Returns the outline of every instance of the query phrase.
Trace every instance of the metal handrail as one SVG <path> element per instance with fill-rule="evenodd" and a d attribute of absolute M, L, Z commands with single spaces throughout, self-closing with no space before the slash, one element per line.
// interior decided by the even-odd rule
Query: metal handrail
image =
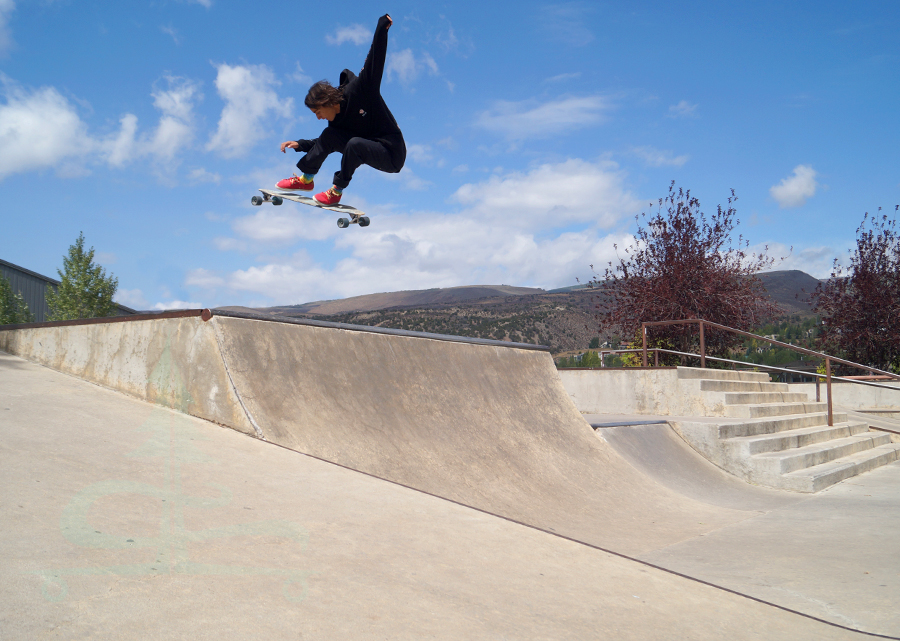
<path fill-rule="evenodd" d="M 647 328 L 655 326 L 681 325 L 699 323 L 700 352 L 701 368 L 706 368 L 705 327 L 714 328 L 757 340 L 761 340 L 797 352 L 822 358 L 825 362 L 825 369 L 828 415 L 828 425 L 833 426 L 832 380 L 831 367 L 831 361 L 885 376 L 895 380 L 900 380 L 900 375 L 878 369 L 818 352 L 754 334 L 701 319 L 686 319 L 686 320 L 643 322 L 641 328 L 643 345 L 642 352 L 642 366 L 647 367 Z M 861 384 L 864 382 L 850 379 L 841 379 L 846 381 Z M 715 357 L 709 357 L 712 361 Z"/>

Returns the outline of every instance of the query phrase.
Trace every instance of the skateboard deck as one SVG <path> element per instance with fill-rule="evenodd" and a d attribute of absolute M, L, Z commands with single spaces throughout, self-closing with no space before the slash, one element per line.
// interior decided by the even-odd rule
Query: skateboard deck
<path fill-rule="evenodd" d="M 345 228 L 352 224 L 358 224 L 362 227 L 368 226 L 370 221 L 365 213 L 349 205 L 339 203 L 334 205 L 324 205 L 313 198 L 296 192 L 276 189 L 261 189 L 262 196 L 254 196 L 250 199 L 253 205 L 258 206 L 270 201 L 273 205 L 281 205 L 284 199 L 315 207 L 340 213 L 347 214 L 350 218 L 339 218 L 337 223 L 340 228 Z"/>

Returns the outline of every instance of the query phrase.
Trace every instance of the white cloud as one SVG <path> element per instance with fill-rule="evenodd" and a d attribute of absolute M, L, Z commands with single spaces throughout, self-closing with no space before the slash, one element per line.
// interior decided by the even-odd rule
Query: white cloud
<path fill-rule="evenodd" d="M 162 160 L 170 160 L 183 148 L 189 145 L 193 138 L 193 104 L 195 99 L 199 98 L 199 90 L 196 84 L 182 78 L 166 77 L 169 89 L 165 91 L 153 91 L 154 105 L 162 114 L 157 128 L 149 142 L 147 152 Z"/>
<path fill-rule="evenodd" d="M 335 275 L 316 265 L 305 252 L 299 252 L 285 262 L 268 264 L 260 267 L 251 267 L 245 270 L 238 270 L 229 275 L 228 282 L 229 289 L 241 292 L 250 292 L 263 295 L 275 300 L 281 300 L 293 302 L 306 302 L 310 293 L 320 291 L 322 285 Z M 343 273 L 344 277 L 351 277 L 352 274 Z"/>
<path fill-rule="evenodd" d="M 6 102 L 0 105 L 0 179 L 11 174 L 54 167 L 64 169 L 66 165 L 91 154 L 97 149 L 97 142 L 90 137 L 86 126 L 71 103 L 54 88 L 46 87 L 33 90 L 24 90 L 0 72 L 0 81 Z"/>
<path fill-rule="evenodd" d="M 497 101 L 491 109 L 480 114 L 476 120 L 477 126 L 505 137 L 509 140 L 518 141 L 531 138 L 545 138 L 576 131 L 585 127 L 603 122 L 611 106 L 610 100 L 602 96 L 595 95 L 586 97 L 562 97 L 540 104 L 533 100 L 519 102 Z"/>
<path fill-rule="evenodd" d="M 545 82 L 550 83 L 563 82 L 571 80 L 575 80 L 581 77 L 582 73 L 580 72 L 570 72 L 561 74 L 545 79 Z"/>
<path fill-rule="evenodd" d="M 577 159 L 571 159 L 561 163 L 542 165 L 527 173 L 514 172 L 503 176 L 494 175 L 482 183 L 462 185 L 453 196 L 455 200 L 467 206 L 471 215 L 478 217 L 485 216 L 509 215 L 519 228 L 550 229 L 576 223 L 588 224 L 609 228 L 621 220 L 623 212 L 636 212 L 643 201 L 638 201 L 622 187 L 623 178 L 616 164 L 611 162 L 592 163 Z"/>
<path fill-rule="evenodd" d="M 166 302 L 162 302 L 156 303 L 153 307 L 153 309 L 163 311 L 168 310 L 191 309 L 197 309 L 202 308 L 202 304 L 198 302 L 194 302 L 178 300 L 173 300 Z"/>
<path fill-rule="evenodd" d="M 460 43 L 455 33 L 452 23 L 443 16 L 440 17 L 447 22 L 447 34 L 439 33 L 434 38 L 437 43 L 447 52 L 458 49 Z"/>
<path fill-rule="evenodd" d="M 407 166 L 400 173 L 392 174 L 386 174 L 385 178 L 390 181 L 398 181 L 403 189 L 415 191 L 425 191 L 435 183 L 422 178 L 416 174 Z"/>
<path fill-rule="evenodd" d="M 426 52 L 417 57 L 412 49 L 408 48 L 388 54 L 385 70 L 386 76 L 390 80 L 396 77 L 404 86 L 413 83 L 426 69 L 431 75 L 439 75 L 439 68 L 433 57 Z"/>
<path fill-rule="evenodd" d="M 689 104 L 686 100 L 682 100 L 675 105 L 670 105 L 669 110 L 668 117 L 674 118 L 691 117 L 696 115 L 696 111 L 699 105 L 697 104 Z"/>
<path fill-rule="evenodd" d="M 295 71 L 289 76 L 292 81 L 304 85 L 312 83 L 312 79 L 309 75 L 305 73 L 299 62 L 296 62 L 295 67 Z"/>
<path fill-rule="evenodd" d="M 386 67 L 387 75 L 389 79 L 396 75 L 402 84 L 408 84 L 416 78 L 418 74 L 418 66 L 416 62 L 415 55 L 411 49 L 405 49 L 392 54 L 389 58 Z"/>
<path fill-rule="evenodd" d="M 146 309 L 149 307 L 149 303 L 143 293 L 140 289 L 134 289 L 130 290 L 126 289 L 117 289 L 115 297 L 115 301 L 118 303 L 137 310 Z"/>
<path fill-rule="evenodd" d="M 219 152 L 223 156 L 229 158 L 241 156 L 260 139 L 269 135 L 263 124 L 273 116 L 290 119 L 293 109 L 293 99 L 280 100 L 275 90 L 279 83 L 270 69 L 264 65 L 242 65 L 232 66 L 223 63 L 217 66 L 217 77 L 215 83 L 219 94 L 226 103 L 221 115 L 216 132 L 207 145 L 207 150 Z"/>
<path fill-rule="evenodd" d="M 361 24 L 355 24 L 345 27 L 340 27 L 336 30 L 334 35 L 325 35 L 326 42 L 331 45 L 340 45 L 346 42 L 351 42 L 356 45 L 364 45 L 372 39 L 372 31 Z"/>
<path fill-rule="evenodd" d="M 799 165 L 793 169 L 793 176 L 783 179 L 779 184 L 770 187 L 770 194 L 778 203 L 781 208 L 788 208 L 799 207 L 805 204 L 806 200 L 814 196 L 818 185 L 816 178 L 817 172 L 809 165 Z"/>
<path fill-rule="evenodd" d="M 399 213 L 371 208 L 372 225 L 365 229 L 338 230 L 332 217 L 304 217 L 301 207 L 286 211 L 270 208 L 236 222 L 233 227 L 240 238 L 259 247 L 318 237 L 334 243 L 335 252 L 344 256 L 335 265 L 320 265 L 305 251 L 226 274 L 217 274 L 216 296 L 252 292 L 278 303 L 299 302 L 381 291 L 452 286 L 477 283 L 508 283 L 555 287 L 590 277 L 590 264 L 601 264 L 614 257 L 613 242 L 628 243 L 629 235 L 602 233 L 637 213 L 644 201 L 636 199 L 624 186 L 624 177 L 614 163 L 574 160 L 537 166 L 529 171 L 495 175 L 481 182 L 461 186 L 454 197 L 459 209 L 451 214 L 428 211 Z M 310 226 L 318 219 L 322 230 Z M 213 295 L 202 288 L 204 298 Z"/>
<path fill-rule="evenodd" d="M 196 168 L 187 175 L 193 184 L 206 184 L 211 183 L 218 184 L 221 182 L 222 178 L 220 174 L 210 172 L 203 168 Z"/>
<path fill-rule="evenodd" d="M 596 11 L 596 7 L 589 3 L 578 0 L 545 5 L 541 10 L 541 30 L 551 35 L 555 39 L 574 46 L 583 46 L 594 40 L 594 35 L 586 26 L 589 22 L 589 16 Z"/>
<path fill-rule="evenodd" d="M 15 2 L 12 0 L 0 0 L 0 55 L 5 54 L 13 45 L 13 40 L 11 32 L 8 25 L 10 14 L 15 10 Z"/>
<path fill-rule="evenodd" d="M 0 179 L 13 173 L 54 168 L 62 175 L 85 175 L 89 163 L 104 162 L 118 168 L 137 158 L 149 155 L 161 162 L 172 163 L 177 153 L 191 142 L 193 135 L 193 101 L 199 96 L 197 85 L 184 79 L 167 77 L 168 89 L 153 91 L 154 104 L 162 113 L 158 126 L 152 134 L 138 135 L 138 118 L 130 113 L 121 118 L 119 132 L 102 138 L 91 135 L 74 106 L 54 88 L 24 89 L 0 73 L 6 104 L 0 104 Z"/>
<path fill-rule="evenodd" d="M 431 147 L 428 145 L 414 144 L 407 144 L 407 150 L 409 158 L 418 163 L 427 163 L 434 159 L 431 151 Z"/>
<path fill-rule="evenodd" d="M 176 30 L 170 25 L 166 26 L 160 26 L 160 30 L 165 34 L 170 36 L 173 40 L 176 45 L 181 45 L 181 40 Z"/>
<path fill-rule="evenodd" d="M 218 237 L 213 239 L 213 244 L 218 250 L 227 252 L 234 251 L 244 252 L 248 250 L 248 243 L 245 241 L 228 237 Z"/>
<path fill-rule="evenodd" d="M 123 166 L 133 159 L 135 155 L 135 143 L 138 118 L 132 114 L 127 114 L 120 119 L 120 130 L 118 134 L 106 142 L 106 152 L 107 162 L 115 167 L 119 167 Z"/>
<path fill-rule="evenodd" d="M 830 277 L 834 259 L 846 255 L 848 247 L 852 245 L 852 241 L 848 241 L 847 247 L 838 250 L 832 247 L 822 246 L 800 248 L 796 247 L 792 249 L 783 243 L 775 242 L 768 243 L 767 255 L 776 259 L 775 264 L 766 271 L 789 270 L 799 270 L 819 279 L 825 279 Z M 759 244 L 750 247 L 749 251 L 759 253 L 763 251 L 766 244 Z"/>
<path fill-rule="evenodd" d="M 336 217 L 324 216 L 321 210 L 305 206 L 293 207 L 289 202 L 279 207 L 267 206 L 263 207 L 255 214 L 238 219 L 232 226 L 235 232 L 241 237 L 268 244 L 287 244 L 300 240 L 323 240 L 334 234 Z"/>
<path fill-rule="evenodd" d="M 669 150 L 659 150 L 653 147 L 647 146 L 643 147 L 638 147 L 633 149 L 633 153 L 644 160 L 645 164 L 650 167 L 659 167 L 668 166 L 681 167 L 691 158 L 687 155 L 674 156 L 673 152 Z"/>
<path fill-rule="evenodd" d="M 209 270 L 200 268 L 189 271 L 186 281 L 186 285 L 197 287 L 213 288 L 222 286 L 225 282 L 222 278 L 217 276 Z"/>
<path fill-rule="evenodd" d="M 421 59 L 422 64 L 426 67 L 432 75 L 437 75 L 439 71 L 438 65 L 431 55 L 426 52 L 423 52 Z"/>
<path fill-rule="evenodd" d="M 138 135 L 138 118 L 132 114 L 127 114 L 120 119 L 120 130 L 118 134 L 104 141 L 101 145 L 105 152 L 106 161 L 113 166 L 120 167 L 143 156 L 151 156 L 166 169 L 171 170 L 177 164 L 176 157 L 181 150 L 190 145 L 194 137 L 194 101 L 202 98 L 197 84 L 184 78 L 166 76 L 167 90 L 156 89 L 152 93 L 155 107 L 162 113 L 159 122 L 154 132 Z"/>

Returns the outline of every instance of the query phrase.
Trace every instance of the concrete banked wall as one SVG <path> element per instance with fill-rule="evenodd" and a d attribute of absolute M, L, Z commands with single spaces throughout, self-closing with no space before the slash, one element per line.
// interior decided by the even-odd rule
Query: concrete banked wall
<path fill-rule="evenodd" d="M 215 422 L 316 457 L 535 526 L 628 553 L 638 553 L 722 527 L 746 517 L 746 513 L 707 505 L 670 491 L 639 473 L 591 430 L 565 391 L 547 350 L 483 341 L 469 341 L 315 323 L 286 323 L 216 315 L 207 322 L 196 316 L 0 331 L 0 349 L 90 381 Z"/>
<path fill-rule="evenodd" d="M 76 377 L 248 433 L 254 430 L 240 404 L 223 364 L 214 327 L 194 313 L 190 316 L 153 318 L 145 320 L 77 324 L 50 324 L 22 329 L 0 330 L 0 349 Z"/>

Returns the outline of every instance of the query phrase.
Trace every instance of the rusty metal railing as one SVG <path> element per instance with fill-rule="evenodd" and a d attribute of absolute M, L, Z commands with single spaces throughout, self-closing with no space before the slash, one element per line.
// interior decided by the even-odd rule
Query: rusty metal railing
<path fill-rule="evenodd" d="M 817 373 L 804 373 L 804 375 L 825 378 L 827 399 L 828 425 L 833 427 L 832 378 L 832 362 L 868 371 L 870 375 L 877 374 L 892 380 L 900 380 L 900 375 L 825 354 L 754 334 L 701 319 L 689 319 L 685 320 L 646 322 L 641 324 L 642 343 L 642 366 L 646 368 L 648 351 L 647 342 L 647 327 L 695 324 L 699 324 L 700 352 L 701 368 L 705 368 L 707 358 L 705 340 L 705 328 L 710 328 L 728 332 L 745 337 L 762 341 L 800 353 L 824 359 L 826 371 L 824 375 Z M 860 384 L 873 384 L 858 380 L 835 377 L 840 380 Z"/>

